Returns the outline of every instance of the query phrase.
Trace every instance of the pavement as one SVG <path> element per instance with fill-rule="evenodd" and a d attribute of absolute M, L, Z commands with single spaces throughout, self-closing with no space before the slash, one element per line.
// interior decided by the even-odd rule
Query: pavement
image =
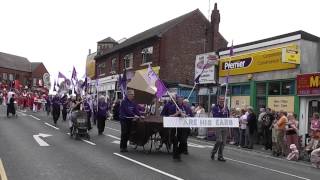
<path fill-rule="evenodd" d="M 295 179 L 312 180 L 319 179 L 320 175 L 320 170 L 311 167 L 308 163 L 302 162 L 289 162 L 284 159 L 273 157 L 266 153 L 255 150 L 250 151 L 238 148 L 234 146 L 227 146 L 224 151 L 227 162 L 214 161 L 210 159 L 210 153 L 214 143 L 193 138 L 189 138 L 188 142 L 189 148 L 189 155 L 183 155 L 181 162 L 172 161 L 172 156 L 163 149 L 160 151 L 148 153 L 140 147 L 136 149 L 130 147 L 128 153 L 119 153 L 120 126 L 118 122 L 107 121 L 104 135 L 99 136 L 95 126 L 90 132 L 91 140 L 82 139 L 78 140 L 73 139 L 67 134 L 69 131 L 67 123 L 59 119 L 57 128 L 53 126 L 53 121 L 51 116 L 47 116 L 44 112 L 32 113 L 34 112 L 18 112 L 18 117 L 13 117 L 7 118 L 5 114 L 5 106 L 0 106 L 0 174 L 1 180 L 48 180 L 95 180 L 110 179 L 115 180 L 119 179 L 130 180 L 150 179 L 158 180 L 162 179 L 191 180 L 204 180 L 208 179 L 217 180 L 230 180 L 234 179 L 241 180 L 253 180 L 257 179 L 262 180 L 288 180 Z"/>

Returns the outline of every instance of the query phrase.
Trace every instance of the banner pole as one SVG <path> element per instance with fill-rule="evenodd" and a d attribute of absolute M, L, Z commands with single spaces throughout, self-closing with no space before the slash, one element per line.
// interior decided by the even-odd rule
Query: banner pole
<path fill-rule="evenodd" d="M 189 100 L 189 99 L 193 92 L 197 84 L 198 83 L 195 83 L 190 93 L 191 94 L 189 94 L 187 99 Z"/>

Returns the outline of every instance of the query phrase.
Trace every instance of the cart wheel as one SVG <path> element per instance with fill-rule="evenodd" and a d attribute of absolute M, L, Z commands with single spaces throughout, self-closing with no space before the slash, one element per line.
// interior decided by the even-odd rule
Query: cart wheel
<path fill-rule="evenodd" d="M 154 135 L 151 135 L 146 143 L 146 144 L 143 145 L 143 150 L 148 153 L 151 153 L 153 144 L 152 140 L 153 141 L 152 139 L 154 138 L 152 136 Z"/>
<path fill-rule="evenodd" d="M 153 142 L 154 146 L 157 151 L 161 150 L 163 142 L 162 144 L 162 140 L 160 135 L 157 131 L 156 135 L 155 133 L 153 137 Z"/>

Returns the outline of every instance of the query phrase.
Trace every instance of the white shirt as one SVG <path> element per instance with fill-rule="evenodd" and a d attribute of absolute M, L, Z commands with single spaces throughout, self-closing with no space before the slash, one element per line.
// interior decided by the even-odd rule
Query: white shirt
<path fill-rule="evenodd" d="M 247 123 L 246 125 L 247 119 L 247 113 L 243 115 L 240 117 L 240 129 L 246 129 L 247 127 Z"/>

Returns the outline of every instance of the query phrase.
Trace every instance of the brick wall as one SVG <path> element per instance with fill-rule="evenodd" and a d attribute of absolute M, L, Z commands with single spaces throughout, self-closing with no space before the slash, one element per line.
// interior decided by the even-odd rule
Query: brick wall
<path fill-rule="evenodd" d="M 199 10 L 194 13 L 182 22 L 164 34 L 161 44 L 162 49 L 160 66 L 161 66 L 160 73 L 160 78 L 167 82 L 172 83 L 193 84 L 194 74 L 194 67 L 195 59 L 196 55 L 208 51 L 208 25 L 210 28 L 209 22 L 205 18 Z"/>

